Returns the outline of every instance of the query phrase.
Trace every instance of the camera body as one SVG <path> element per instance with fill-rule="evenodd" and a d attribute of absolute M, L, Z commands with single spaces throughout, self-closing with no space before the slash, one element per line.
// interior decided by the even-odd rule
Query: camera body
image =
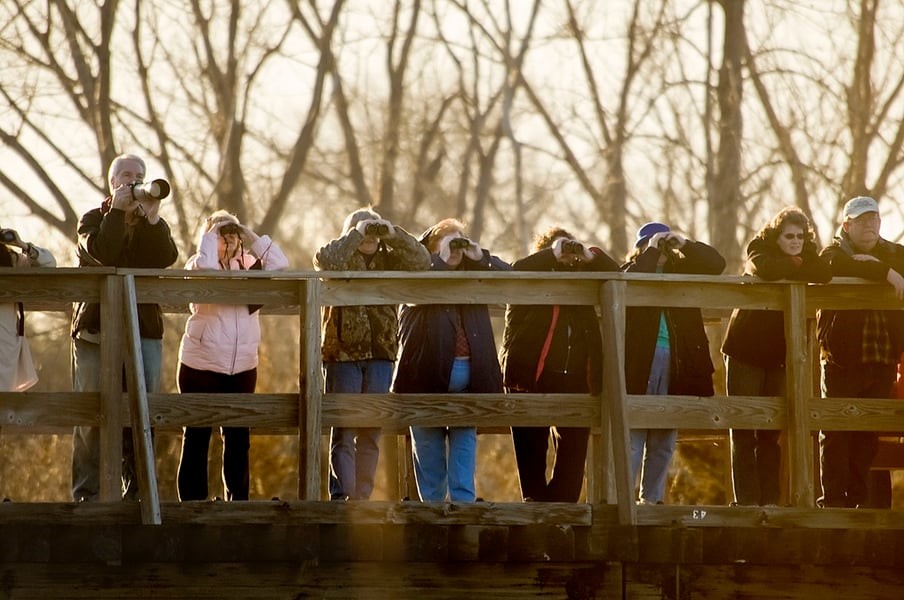
<path fill-rule="evenodd" d="M 170 194 L 171 188 L 170 184 L 165 179 L 155 179 L 149 182 L 133 182 L 130 186 L 133 197 L 140 202 L 150 200 L 162 200 Z"/>
<path fill-rule="evenodd" d="M 389 226 L 384 223 L 368 223 L 365 227 L 365 235 L 385 236 L 389 234 Z"/>
<path fill-rule="evenodd" d="M 14 243 L 17 239 L 17 234 L 13 229 L 0 229 L 0 243 L 8 244 L 9 243 Z"/>
<path fill-rule="evenodd" d="M 460 249 L 463 250 L 469 247 L 471 243 L 469 239 L 460 237 L 451 239 L 449 245 L 450 250 Z"/>
<path fill-rule="evenodd" d="M 562 254 L 584 254 L 584 246 L 580 242 L 573 240 L 566 240 L 562 243 L 561 250 Z"/>

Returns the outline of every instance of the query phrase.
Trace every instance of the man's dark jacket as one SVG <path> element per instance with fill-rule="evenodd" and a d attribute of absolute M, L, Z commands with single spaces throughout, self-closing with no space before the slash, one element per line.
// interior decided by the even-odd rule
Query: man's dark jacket
<path fill-rule="evenodd" d="M 843 367 L 855 367 L 862 364 L 862 337 L 867 310 L 820 310 L 817 319 L 817 330 L 821 354 L 823 359 Z M 841 232 L 830 245 L 823 249 L 821 255 L 831 266 L 833 277 L 857 277 L 878 282 L 886 282 L 889 268 L 904 275 L 904 246 L 880 238 L 876 246 L 868 253 L 879 261 L 861 261 L 853 259 L 853 254 L 860 252 L 854 251 L 845 233 Z M 894 358 L 899 357 L 904 350 L 904 311 L 887 309 L 884 313 Z"/>
<path fill-rule="evenodd" d="M 140 219 L 131 229 L 125 224 L 125 211 L 110 207 L 109 197 L 101 207 L 87 212 L 81 218 L 78 227 L 78 243 L 77 254 L 80 267 L 167 268 L 178 259 L 178 252 L 167 222 L 162 218 L 154 225 L 149 224 L 146 219 Z M 139 304 L 137 308 L 140 334 L 142 338 L 163 339 L 163 324 L 161 308 L 156 304 Z M 74 338 L 81 329 L 96 335 L 101 327 L 99 304 L 81 302 L 76 305 L 72 320 L 71 333 Z"/>

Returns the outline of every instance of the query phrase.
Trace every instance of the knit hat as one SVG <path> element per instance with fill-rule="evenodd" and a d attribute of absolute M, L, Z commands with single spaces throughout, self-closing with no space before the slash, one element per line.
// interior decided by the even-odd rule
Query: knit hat
<path fill-rule="evenodd" d="M 646 244 L 652 236 L 658 233 L 670 232 L 670 227 L 669 226 L 659 222 L 649 222 L 645 224 L 638 230 L 635 244 L 635 248 L 640 248 Z"/>

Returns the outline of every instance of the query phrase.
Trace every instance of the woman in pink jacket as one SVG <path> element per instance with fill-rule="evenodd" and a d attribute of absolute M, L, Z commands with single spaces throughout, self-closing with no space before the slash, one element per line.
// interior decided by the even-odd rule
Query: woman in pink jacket
<path fill-rule="evenodd" d="M 254 393 L 256 385 L 260 329 L 258 307 L 245 304 L 196 304 L 192 303 L 181 342 L 179 353 L 178 386 L 181 393 Z M 261 269 L 278 270 L 288 267 L 288 260 L 280 248 L 267 235 L 259 236 L 230 213 L 219 209 L 209 216 L 196 253 L 187 262 L 186 269 L 239 270 Z M 180 501 L 208 499 L 207 471 L 209 443 L 212 431 L 211 427 L 185 427 L 178 476 L 178 489 Z M 223 427 L 224 444 L 223 461 L 223 476 L 228 500 L 249 500 L 249 429 L 245 427 Z"/>

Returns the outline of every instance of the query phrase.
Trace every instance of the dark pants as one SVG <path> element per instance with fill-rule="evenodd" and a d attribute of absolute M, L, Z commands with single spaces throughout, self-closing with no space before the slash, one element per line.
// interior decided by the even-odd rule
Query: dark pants
<path fill-rule="evenodd" d="M 870 469 L 878 448 L 878 440 L 876 432 L 854 431 L 820 431 L 819 438 L 822 492 L 819 505 L 829 507 L 850 507 L 867 506 L 869 499 L 869 477 Z M 827 362 L 823 367 L 822 388 L 824 397 L 859 398 L 891 398 L 896 374 L 895 365 L 875 364 L 861 364 L 854 368 L 845 368 Z"/>
<path fill-rule="evenodd" d="M 184 431 L 181 457 L 178 473 L 178 489 L 180 501 L 206 500 L 208 496 L 208 454 L 212 427 L 185 427 Z M 249 462 L 250 430 L 246 427 L 222 427 L 221 431 L 224 437 L 223 466 L 223 478 L 226 488 L 227 500 L 249 500 Z M 256 386 L 256 369 L 232 375 L 194 369 L 180 363 L 178 376 L 179 390 L 184 393 L 253 393 Z"/>
<path fill-rule="evenodd" d="M 512 427 L 512 435 L 523 499 L 528 500 L 552 502 L 578 502 L 583 483 L 590 428 L 554 427 L 553 446 L 555 456 L 552 477 L 546 482 L 547 452 L 549 448 L 550 427 Z M 543 373 L 537 385 L 537 393 L 588 393 L 585 374 L 571 376 Z"/>
<path fill-rule="evenodd" d="M 740 505 L 774 505 L 780 502 L 781 463 L 780 430 L 752 430 L 732 429 L 730 433 L 732 476 L 735 502 Z M 785 367 L 763 368 L 728 357 L 726 361 L 726 382 L 728 396 L 785 396 Z"/>

